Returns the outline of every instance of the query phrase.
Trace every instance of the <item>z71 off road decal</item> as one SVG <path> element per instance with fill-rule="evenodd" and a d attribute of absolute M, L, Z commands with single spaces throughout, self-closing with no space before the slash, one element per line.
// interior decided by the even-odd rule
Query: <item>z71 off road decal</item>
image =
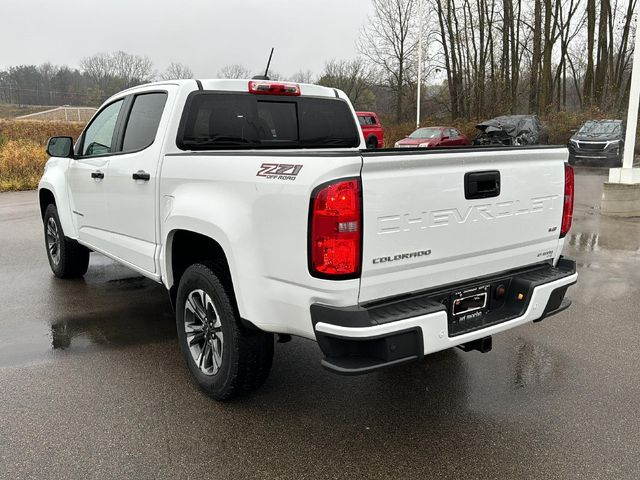
<path fill-rule="evenodd" d="M 269 179 L 288 180 L 294 181 L 304 165 L 284 164 L 263 163 L 257 173 L 256 176 L 264 177 Z"/>

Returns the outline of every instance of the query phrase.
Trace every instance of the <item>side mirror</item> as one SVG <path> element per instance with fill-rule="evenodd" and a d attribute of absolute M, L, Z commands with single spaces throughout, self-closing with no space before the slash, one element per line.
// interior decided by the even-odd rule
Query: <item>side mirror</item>
<path fill-rule="evenodd" d="M 444 134 L 441 138 L 441 140 L 445 140 L 449 139 L 449 136 L 445 135 Z"/>
<path fill-rule="evenodd" d="M 69 136 L 58 136 L 49 138 L 46 150 L 48 155 L 52 157 L 69 158 L 73 157 L 73 138 Z"/>
<path fill-rule="evenodd" d="M 573 128 L 569 131 L 572 133 L 576 133 L 578 130 L 579 129 Z"/>

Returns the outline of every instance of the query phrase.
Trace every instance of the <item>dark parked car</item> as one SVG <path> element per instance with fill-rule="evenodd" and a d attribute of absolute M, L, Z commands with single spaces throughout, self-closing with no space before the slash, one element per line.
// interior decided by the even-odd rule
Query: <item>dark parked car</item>
<path fill-rule="evenodd" d="M 394 144 L 395 148 L 407 148 L 416 147 L 429 148 L 445 146 L 466 146 L 471 145 L 469 139 L 455 128 L 451 127 L 423 127 L 416 130 L 408 136 Z"/>
<path fill-rule="evenodd" d="M 623 121 L 619 120 L 588 120 L 571 138 L 568 145 L 570 155 L 569 159 L 569 163 L 574 164 L 577 162 L 590 163 L 597 165 L 616 166 L 621 166 L 624 147 L 624 129 Z"/>
<path fill-rule="evenodd" d="M 508 115 L 506 116 L 500 116 L 481 123 L 475 126 L 480 132 L 473 141 L 473 145 L 479 145 L 483 146 L 490 145 L 504 146 L 525 145 L 540 145 L 548 144 L 548 132 L 537 115 Z"/>

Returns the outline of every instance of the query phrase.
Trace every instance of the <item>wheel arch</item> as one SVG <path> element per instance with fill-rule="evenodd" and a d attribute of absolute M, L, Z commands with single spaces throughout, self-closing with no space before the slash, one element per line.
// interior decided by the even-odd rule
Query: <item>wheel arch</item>
<path fill-rule="evenodd" d="M 44 173 L 38 185 L 38 199 L 41 216 L 44 218 L 44 213 L 49 204 L 53 204 L 56 206 L 60 220 L 65 236 L 73 239 L 77 239 L 77 232 L 76 225 L 72 216 L 70 201 L 68 194 L 66 172 L 71 159 L 51 158 L 46 164 Z"/>
<path fill-rule="evenodd" d="M 173 305 L 180 279 L 186 269 L 192 264 L 207 261 L 213 261 L 218 262 L 228 276 L 229 286 L 232 290 L 238 304 L 238 309 L 242 311 L 237 289 L 235 288 L 236 282 L 236 276 L 232 267 L 233 263 L 229 255 L 229 249 L 224 246 L 226 242 L 220 241 L 209 233 L 187 228 L 174 228 L 167 233 L 164 245 L 164 281 L 169 291 Z"/>
<path fill-rule="evenodd" d="M 75 226 L 71 217 L 71 213 L 66 206 L 67 204 L 64 199 L 60 198 L 52 185 L 41 182 L 38 191 L 38 196 L 39 208 L 42 220 L 44 220 L 44 215 L 49 204 L 52 204 L 56 207 L 62 228 L 65 236 L 69 238 L 75 239 L 77 238 Z"/>
<path fill-rule="evenodd" d="M 48 206 L 48 205 L 52 204 L 57 207 L 57 203 L 53 191 L 47 187 L 43 187 L 38 191 L 39 204 L 41 215 L 41 219 L 45 220 L 44 219 L 45 212 Z"/>

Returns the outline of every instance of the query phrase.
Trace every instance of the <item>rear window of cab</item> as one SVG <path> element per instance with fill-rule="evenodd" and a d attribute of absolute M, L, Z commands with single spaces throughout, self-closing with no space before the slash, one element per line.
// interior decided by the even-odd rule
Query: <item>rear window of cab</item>
<path fill-rule="evenodd" d="M 337 98 L 315 97 L 284 97 L 236 93 L 199 91 L 191 93 L 185 105 L 177 137 L 177 146 L 183 150 L 250 149 L 285 148 L 345 148 L 358 147 L 360 142 L 359 136 L 351 109 L 344 100 Z"/>

